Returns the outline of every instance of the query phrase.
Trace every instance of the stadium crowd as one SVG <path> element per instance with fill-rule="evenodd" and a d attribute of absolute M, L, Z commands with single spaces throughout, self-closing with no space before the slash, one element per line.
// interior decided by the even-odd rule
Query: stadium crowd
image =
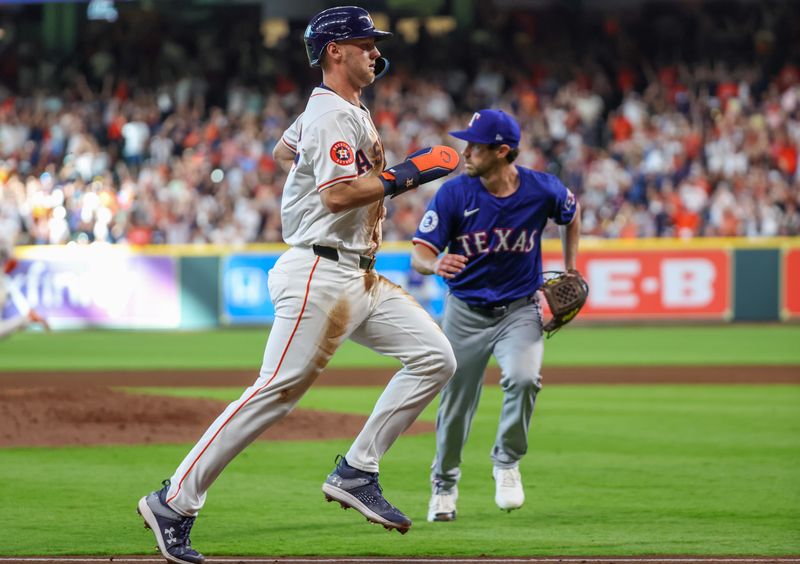
<path fill-rule="evenodd" d="M 797 42 L 790 48 L 781 43 L 787 33 L 797 38 L 797 18 L 768 3 L 739 9 L 756 10 L 755 17 L 739 18 L 733 12 L 717 34 L 708 32 L 704 10 L 692 14 L 691 27 L 671 11 L 630 28 L 623 19 L 608 15 L 598 22 L 601 31 L 577 47 L 564 47 L 543 30 L 548 20 L 517 17 L 490 23 L 489 44 L 474 35 L 465 43 L 453 37 L 424 37 L 413 47 L 397 41 L 379 46 L 392 61 L 392 71 L 364 93 L 391 164 L 420 147 L 441 143 L 462 147 L 447 131 L 462 128 L 475 109 L 492 106 L 515 114 L 524 130 L 519 163 L 556 174 L 581 198 L 584 235 L 606 238 L 800 235 L 800 74 Z M 103 241 L 147 244 L 280 242 L 279 200 L 285 175 L 271 158 L 272 149 L 298 112 L 315 78 L 296 56 L 301 47 L 295 37 L 268 51 L 245 41 L 229 46 L 199 33 L 188 50 L 172 35 L 152 42 L 143 62 L 131 63 L 126 46 L 138 33 L 131 24 L 114 45 L 97 40 L 59 74 L 59 89 L 43 87 L 36 56 L 20 47 L 0 86 L 0 238 L 30 244 Z M 409 240 L 437 183 L 389 202 L 383 240 Z M 687 33 L 688 52 L 666 54 L 636 34 L 675 34 L 675 26 Z M 451 62 L 418 67 L 419 49 L 449 49 Z M 502 56 L 490 38 L 509 37 L 523 55 L 513 60 Z M 535 35 L 543 44 L 522 50 Z M 252 68 L 260 69 L 266 80 L 252 79 Z"/>

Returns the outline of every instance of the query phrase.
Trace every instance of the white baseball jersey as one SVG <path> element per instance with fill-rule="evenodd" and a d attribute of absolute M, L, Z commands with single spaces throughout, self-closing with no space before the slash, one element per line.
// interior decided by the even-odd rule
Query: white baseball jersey
<path fill-rule="evenodd" d="M 340 182 L 352 181 L 359 177 L 380 174 L 385 165 L 383 148 L 369 112 L 365 107 L 353 105 L 334 92 L 324 87 L 316 87 L 312 93 L 304 112 L 283 135 L 282 141 L 297 153 L 294 164 L 287 178 L 282 197 L 282 214 L 283 238 L 289 245 L 306 247 L 319 244 L 364 254 L 374 254 L 380 240 L 382 202 L 333 214 L 325 206 L 320 197 L 321 192 Z"/>

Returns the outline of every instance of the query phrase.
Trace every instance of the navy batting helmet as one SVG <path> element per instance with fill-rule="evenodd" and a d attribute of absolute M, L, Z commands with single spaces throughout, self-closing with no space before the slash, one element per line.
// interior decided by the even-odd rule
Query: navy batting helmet
<path fill-rule="evenodd" d="M 324 10 L 312 18 L 303 34 L 309 61 L 311 67 L 318 67 L 326 47 L 330 42 L 349 39 L 368 38 L 373 38 L 377 41 L 392 36 L 390 32 L 377 30 L 369 14 L 365 9 L 354 6 L 341 6 Z M 388 69 L 389 64 L 387 59 L 381 57 L 376 62 L 376 78 L 382 76 Z"/>

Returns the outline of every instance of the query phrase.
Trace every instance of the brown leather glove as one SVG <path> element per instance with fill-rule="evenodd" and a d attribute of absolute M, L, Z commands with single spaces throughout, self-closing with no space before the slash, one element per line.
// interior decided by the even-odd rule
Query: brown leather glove
<path fill-rule="evenodd" d="M 543 327 L 543 331 L 547 334 L 548 338 L 552 337 L 559 329 L 575 318 L 588 299 L 589 285 L 577 270 L 572 270 L 567 272 L 559 272 L 554 276 L 546 280 L 541 288 L 550 309 L 552 317 Z"/>

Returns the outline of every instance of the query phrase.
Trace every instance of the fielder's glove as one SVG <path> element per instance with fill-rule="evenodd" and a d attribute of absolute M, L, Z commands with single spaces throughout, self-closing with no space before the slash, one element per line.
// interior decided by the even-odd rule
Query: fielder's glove
<path fill-rule="evenodd" d="M 547 334 L 547 338 L 551 337 L 562 327 L 575 318 L 587 301 L 589 290 L 588 284 L 578 271 L 573 270 L 566 272 L 552 272 L 553 276 L 545 281 L 541 289 L 552 313 L 552 317 L 543 327 L 543 331 Z"/>
<path fill-rule="evenodd" d="M 386 196 L 394 197 L 423 184 L 451 173 L 459 164 L 458 153 L 452 148 L 441 145 L 436 145 L 408 155 L 404 161 L 385 170 L 381 173 L 380 178 L 384 185 L 384 192 Z"/>

